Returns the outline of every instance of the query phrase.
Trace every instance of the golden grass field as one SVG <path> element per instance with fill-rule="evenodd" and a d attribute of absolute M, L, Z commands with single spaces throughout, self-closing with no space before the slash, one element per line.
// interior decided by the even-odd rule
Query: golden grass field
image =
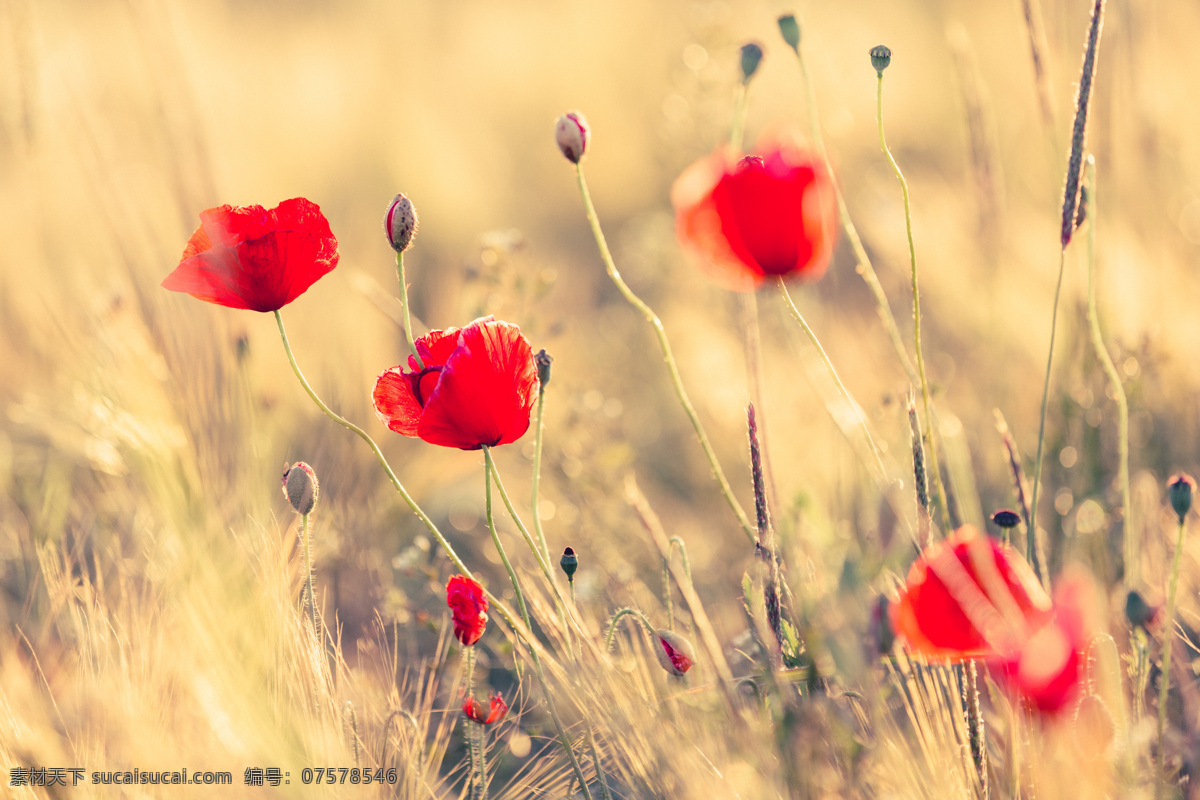
<path fill-rule="evenodd" d="M 740 587 L 756 562 L 677 403 L 651 329 L 609 282 L 552 126 L 562 111 L 582 110 L 594 134 L 584 166 L 615 260 L 631 286 L 661 315 L 689 392 L 742 506 L 753 509 L 745 416 L 749 396 L 739 299 L 710 281 L 676 244 L 669 187 L 687 166 L 729 138 L 742 43 L 760 41 L 767 55 L 750 89 L 747 143 L 775 130 L 806 130 L 805 85 L 774 20 L 796 12 L 835 174 L 911 350 L 912 300 L 901 190 L 877 142 L 871 45 L 893 47 L 883 98 L 888 141 L 910 184 L 926 361 L 960 520 L 976 525 L 1016 500 L 995 411 L 1004 414 L 1031 477 L 1059 256 L 1059 211 L 1090 1 L 1040 0 L 1045 82 L 1036 81 L 1022 2 L 776 3 L 708 0 L 297 2 L 3 0 L 0 4 L 0 728 L 0 795 L 16 797 L 467 797 L 460 647 L 450 634 L 444 586 L 453 569 L 359 440 L 318 412 L 291 373 L 271 315 L 220 308 L 160 289 L 204 208 L 306 197 L 321 205 L 340 243 L 340 266 L 283 311 L 298 361 L 324 400 L 376 437 L 404 485 L 495 595 L 513 597 L 484 522 L 483 457 L 389 434 L 370 408 L 374 377 L 406 356 L 393 257 L 380 222 L 396 191 L 413 199 L 422 224 L 406 263 L 417 334 L 495 313 L 555 357 L 546 403 L 540 510 L 551 553 L 576 549 L 578 628 L 564 638 L 547 584 L 502 507 L 496 519 L 531 600 L 553 694 L 598 799 L 587 737 L 594 734 L 610 792 L 618 798 L 1154 797 L 1160 631 L 1146 642 L 1151 685 L 1138 692 L 1124 598 L 1131 585 L 1163 604 L 1176 527 L 1163 487 L 1172 472 L 1200 470 L 1200 276 L 1200 149 L 1194 145 L 1198 7 L 1182 2 L 1108 3 L 1086 143 L 1097 164 L 1091 215 L 1066 251 L 1039 505 L 1052 574 L 1077 563 L 1096 576 L 1109 635 L 1091 654 L 1092 691 L 1109 716 L 1024 721 L 1014 738 L 1005 693 L 984 686 L 991 781 L 981 785 L 951 671 L 880 657 L 871 640 L 874 598 L 896 590 L 915 554 L 904 531 L 914 514 L 906 378 L 844 240 L 824 280 L 790 290 L 870 424 L 896 484 L 885 490 L 865 466 L 847 407 L 773 289 L 759 292 L 766 434 L 776 522 L 817 683 L 793 703 L 773 703 Z M 494 614 L 475 664 L 476 695 L 501 689 L 513 710 L 488 732 L 491 798 L 581 797 L 518 637 Z M 633 605 L 667 628 L 660 555 L 625 493 L 632 475 L 670 535 L 685 541 L 695 587 L 732 674 L 759 682 L 723 681 L 707 650 L 685 680 L 670 679 L 631 624 L 606 654 L 602 635 L 614 610 Z M 1200 797 L 1199 546 L 1195 530 L 1184 541 L 1165 757 L 1180 779 L 1166 796 Z M 11 769 L 230 771 L 232 786 L 11 787 Z M 280 493 L 280 474 L 297 459 L 311 463 L 322 483 L 313 529 L 316 593 L 328 639 L 319 646 L 307 624 L 299 519 Z M 1085 314 L 1091 226 L 1101 326 L 1129 399 L 1132 507 L 1122 511 L 1114 395 L 1092 349 Z M 494 455 L 519 511 L 528 519 L 533 432 Z M 396 767 L 396 785 L 303 785 L 305 767 Z M 695 610 L 674 590 L 675 627 L 698 644 Z M 291 785 L 247 787 L 248 767 L 282 768 Z M 1139 579 L 1122 564 L 1126 537 L 1140 544 Z"/>

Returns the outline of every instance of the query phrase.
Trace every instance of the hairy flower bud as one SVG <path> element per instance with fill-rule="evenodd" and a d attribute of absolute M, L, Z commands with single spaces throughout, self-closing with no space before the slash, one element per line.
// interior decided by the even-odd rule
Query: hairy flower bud
<path fill-rule="evenodd" d="M 783 39 L 793 50 L 798 52 L 800 40 L 800 29 L 795 16 L 791 14 L 787 14 L 778 18 L 778 26 Z"/>
<path fill-rule="evenodd" d="M 540 389 L 543 390 L 549 385 L 551 374 L 551 365 L 553 358 L 547 353 L 545 349 L 542 349 L 534 355 L 534 359 L 540 384 Z"/>
<path fill-rule="evenodd" d="M 892 52 L 886 45 L 877 45 L 869 50 L 872 65 L 878 73 L 882 73 L 890 64 Z"/>
<path fill-rule="evenodd" d="M 1194 479 L 1186 473 L 1180 473 L 1170 479 L 1168 486 L 1168 496 L 1171 504 L 1182 524 L 1192 505 L 1192 500 L 1196 485 Z"/>
<path fill-rule="evenodd" d="M 560 567 L 567 576 L 569 581 L 573 581 L 573 577 L 578 567 L 578 559 L 573 548 L 568 546 L 564 550 L 563 554 L 560 560 Z"/>
<path fill-rule="evenodd" d="M 578 112 L 568 112 L 558 118 L 555 129 L 555 138 L 560 150 L 566 158 L 574 164 L 578 164 L 585 154 L 590 138 L 590 129 L 582 114 Z"/>
<path fill-rule="evenodd" d="M 306 462 L 297 462 L 285 472 L 282 479 L 284 496 L 296 511 L 303 515 L 309 514 L 314 510 L 318 497 L 319 487 L 317 478 L 312 468 Z"/>
<path fill-rule="evenodd" d="M 396 195 L 389 205 L 385 217 L 385 230 L 391 247 L 399 253 L 408 249 L 417 231 L 418 219 L 413 204 L 403 193 Z"/>
<path fill-rule="evenodd" d="M 656 647 L 655 652 L 663 668 L 676 677 L 681 677 L 692 668 L 695 662 L 695 654 L 692 645 L 681 636 L 671 631 L 661 630 L 655 632 Z"/>

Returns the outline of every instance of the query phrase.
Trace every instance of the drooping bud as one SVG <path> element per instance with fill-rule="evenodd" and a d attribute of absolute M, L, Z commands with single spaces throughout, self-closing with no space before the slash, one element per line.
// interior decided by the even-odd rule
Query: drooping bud
<path fill-rule="evenodd" d="M 502 697 L 502 693 L 493 693 L 489 699 L 489 708 L 485 716 L 483 705 L 473 697 L 469 696 L 465 699 L 462 709 L 465 715 L 473 721 L 481 725 L 490 725 L 501 720 L 507 714 L 508 706 Z"/>
<path fill-rule="evenodd" d="M 563 554 L 560 560 L 560 567 L 567 576 L 569 581 L 573 581 L 573 577 L 578 567 L 578 559 L 573 548 L 568 546 L 564 550 Z"/>
<path fill-rule="evenodd" d="M 585 154 L 590 138 L 590 129 L 583 115 L 578 112 L 568 112 L 558 118 L 555 129 L 555 138 L 560 150 L 566 158 L 574 164 L 578 164 Z"/>
<path fill-rule="evenodd" d="M 743 79 L 743 83 L 748 83 L 756 72 L 763 58 L 764 54 L 761 46 L 756 43 L 751 42 L 743 45 L 740 51 L 740 63 Z"/>
<path fill-rule="evenodd" d="M 869 52 L 873 68 L 880 74 L 890 65 L 892 51 L 886 45 L 878 45 L 871 48 Z"/>
<path fill-rule="evenodd" d="M 1126 617 L 1131 627 L 1135 628 L 1139 627 L 1148 628 L 1154 625 L 1160 612 L 1160 607 L 1149 604 L 1137 590 L 1131 590 L 1126 597 L 1125 608 Z"/>
<path fill-rule="evenodd" d="M 541 349 L 534 357 L 541 391 L 549 385 L 551 374 L 551 365 L 553 358 L 547 353 L 545 349 Z"/>
<path fill-rule="evenodd" d="M 391 246 L 398 253 L 408 249 L 417 231 L 418 219 L 413 204 L 403 193 L 396 195 L 389 205 L 385 217 L 385 231 Z"/>
<path fill-rule="evenodd" d="M 284 496 L 298 513 L 304 515 L 312 513 L 317 502 L 319 491 L 318 480 L 312 468 L 306 462 L 297 462 L 285 472 L 282 479 Z"/>
<path fill-rule="evenodd" d="M 800 29 L 795 16 L 791 14 L 787 14 L 778 18 L 778 26 L 783 39 L 794 51 L 798 51 L 800 40 Z"/>
<path fill-rule="evenodd" d="M 1168 496 L 1171 504 L 1182 524 L 1192 505 L 1192 499 L 1196 486 L 1195 480 L 1186 473 L 1179 473 L 1168 482 Z"/>
<path fill-rule="evenodd" d="M 681 677 L 692 668 L 695 662 L 694 650 L 688 641 L 674 632 L 666 630 L 660 630 L 655 632 L 656 645 L 655 652 L 663 668 L 676 677 Z"/>
<path fill-rule="evenodd" d="M 1014 528 L 1020 523 L 1020 516 L 1014 511 L 1007 509 L 1002 509 L 995 512 L 992 516 L 992 521 L 999 527 L 1006 530 Z"/>

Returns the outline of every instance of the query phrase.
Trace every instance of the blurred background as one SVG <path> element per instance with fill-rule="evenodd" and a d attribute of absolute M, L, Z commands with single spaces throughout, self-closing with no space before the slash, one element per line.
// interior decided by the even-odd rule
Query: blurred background
<path fill-rule="evenodd" d="M 363 444 L 318 413 L 290 374 L 271 316 L 219 308 L 159 288 L 206 207 L 308 197 L 323 208 L 340 243 L 340 266 L 283 312 L 299 362 L 325 401 L 375 434 L 408 488 L 500 595 L 506 588 L 482 520 L 482 456 L 395 437 L 375 420 L 368 397 L 375 375 L 403 359 L 393 256 L 381 229 L 386 204 L 400 190 L 416 203 L 421 229 L 406 260 L 417 334 L 491 314 L 515 323 L 555 360 L 547 401 L 542 513 L 552 553 L 569 544 L 580 554 L 579 601 L 597 619 L 630 602 L 652 608 L 660 559 L 622 495 L 632 471 L 671 533 L 686 540 L 697 584 L 724 639 L 740 632 L 739 579 L 753 561 L 674 397 L 651 330 L 605 277 L 570 169 L 553 143 L 553 121 L 567 109 L 584 113 L 594 133 L 584 167 L 618 265 L 632 287 L 662 315 L 688 388 L 739 498 L 752 506 L 745 428 L 747 383 L 737 298 L 710 282 L 676 245 L 668 190 L 677 174 L 729 138 L 740 45 L 757 40 L 767 53 L 751 90 L 747 145 L 771 130 L 807 130 L 802 73 L 774 27 L 780 13 L 796 12 L 834 169 L 906 339 L 912 334 L 908 255 L 899 185 L 878 148 L 871 45 L 893 48 L 882 99 L 889 143 L 911 186 L 926 356 L 964 522 L 1016 503 L 994 411 L 1003 412 L 1031 473 L 1058 255 L 1059 209 L 1074 97 L 1091 2 L 1042 0 L 1042 81 L 1037 80 L 1022 3 L 922 2 L 783 3 L 664 0 L 266 2 L 7 0 L 0 4 L 0 613 L 7 622 L 0 679 L 10 690 L 8 755 L 66 753 L 59 731 L 91 719 L 93 753 L 121 752 L 113 732 L 139 690 L 138 674 L 161 676 L 169 654 L 146 655 L 136 640 L 184 630 L 224 652 L 214 663 L 255 676 L 255 615 L 296 603 L 300 582 L 294 516 L 277 487 L 286 464 L 305 459 L 322 479 L 314 542 L 318 595 L 353 667 L 378 639 L 417 660 L 444 620 L 441 589 L 450 566 L 389 486 Z M 1096 160 L 1097 282 L 1103 333 L 1129 393 L 1136 521 L 1149 575 L 1160 575 L 1168 537 L 1159 488 L 1170 471 L 1198 467 L 1196 260 L 1200 247 L 1200 151 L 1194 145 L 1192 48 L 1200 6 L 1146 1 L 1109 4 L 1087 140 Z M 828 624 L 861 635 L 870 596 L 912 556 L 885 497 L 835 422 L 839 406 L 810 347 L 772 290 L 759 295 L 776 521 L 794 555 L 792 578 L 817 603 L 853 588 Z M 1086 334 L 1087 246 L 1083 228 L 1068 250 L 1050 405 L 1041 509 L 1057 565 L 1079 558 L 1112 585 L 1122 576 L 1115 406 Z M 844 241 L 825 279 L 791 290 L 909 489 L 906 379 Z M 226 678 L 211 678 L 229 706 L 222 724 L 194 674 L 177 665 L 149 691 L 199 699 L 133 724 L 199 730 L 232 753 L 275 736 L 267 713 L 239 745 L 221 736 L 245 723 Z M 527 510 L 532 435 L 496 454 L 508 488 Z M 102 599 L 135 610 L 98 627 L 70 614 Z M 1188 558 L 1181 614 L 1196 623 L 1195 564 Z M 143 666 L 110 677 L 101 666 L 134 652 Z M 279 577 L 278 596 L 259 592 L 265 575 Z M 56 685 L 57 713 L 39 692 Z M 117 649 L 101 659 L 94 636 Z"/>

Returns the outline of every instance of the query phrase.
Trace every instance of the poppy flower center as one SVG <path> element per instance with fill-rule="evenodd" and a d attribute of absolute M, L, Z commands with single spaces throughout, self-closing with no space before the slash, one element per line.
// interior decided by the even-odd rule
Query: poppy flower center
<path fill-rule="evenodd" d="M 413 391 L 419 405 L 424 408 L 427 398 L 435 389 L 440 376 L 443 366 L 431 366 L 426 368 L 412 377 Z"/>

